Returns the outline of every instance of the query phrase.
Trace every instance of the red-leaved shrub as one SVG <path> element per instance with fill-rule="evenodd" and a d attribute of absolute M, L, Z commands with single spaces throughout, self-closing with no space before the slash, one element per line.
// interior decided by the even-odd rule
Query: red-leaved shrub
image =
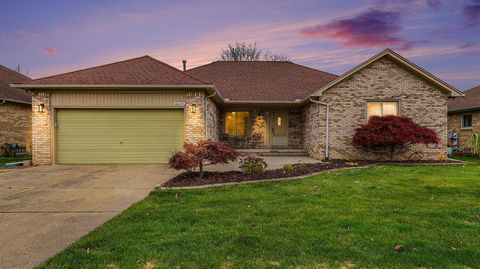
<path fill-rule="evenodd" d="M 390 152 L 390 158 L 392 159 L 396 147 L 402 147 L 411 144 L 439 144 L 439 138 L 434 130 L 418 125 L 411 119 L 407 117 L 391 116 L 371 116 L 368 123 L 356 129 L 356 132 L 353 138 L 353 143 L 358 146 L 375 149 L 388 149 Z"/>
<path fill-rule="evenodd" d="M 197 144 L 185 142 L 184 145 L 184 152 L 175 152 L 169 161 L 169 166 L 174 169 L 179 170 L 190 170 L 198 167 L 200 174 L 203 175 L 203 167 L 206 160 L 212 164 L 218 164 L 220 163 L 225 164 L 231 161 L 235 161 L 239 154 L 226 143 L 207 140 L 198 142 Z"/>

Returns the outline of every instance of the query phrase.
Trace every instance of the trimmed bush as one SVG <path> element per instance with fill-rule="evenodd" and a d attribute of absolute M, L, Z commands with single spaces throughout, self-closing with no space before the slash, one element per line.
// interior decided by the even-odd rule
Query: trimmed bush
<path fill-rule="evenodd" d="M 225 164 L 231 161 L 235 161 L 239 154 L 226 143 L 208 140 L 206 141 L 201 141 L 196 144 L 194 143 L 184 143 L 184 152 L 177 152 L 173 154 L 169 161 L 169 166 L 174 169 L 179 170 L 185 170 L 189 171 L 198 168 L 201 176 L 203 175 L 203 169 L 204 163 L 208 161 L 211 164 Z"/>
<path fill-rule="evenodd" d="M 390 159 L 392 159 L 396 148 L 400 147 L 404 147 L 409 144 L 439 144 L 439 138 L 434 130 L 418 125 L 411 119 L 407 117 L 391 116 L 371 116 L 368 123 L 356 129 L 356 132 L 353 138 L 353 143 L 358 146 L 374 149 L 385 149 L 390 151 Z"/>

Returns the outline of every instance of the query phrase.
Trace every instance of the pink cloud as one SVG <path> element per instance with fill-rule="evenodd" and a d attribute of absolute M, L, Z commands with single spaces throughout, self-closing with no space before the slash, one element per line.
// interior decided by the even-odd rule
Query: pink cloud
<path fill-rule="evenodd" d="M 67 51 L 66 51 L 62 53 L 63 56 L 68 57 L 72 54 L 71 53 Z"/>
<path fill-rule="evenodd" d="M 399 37 L 398 34 L 402 28 L 400 24 L 401 20 L 401 13 L 392 11 L 370 10 L 347 19 L 339 19 L 332 22 L 304 28 L 300 34 L 307 37 L 323 37 L 332 40 L 338 41 L 343 45 L 347 47 L 378 47 L 393 46 L 406 48 L 412 43 Z"/>
<path fill-rule="evenodd" d="M 48 54 L 46 55 L 55 56 L 57 53 L 57 49 L 55 48 L 45 48 L 44 51 L 44 53 Z"/>

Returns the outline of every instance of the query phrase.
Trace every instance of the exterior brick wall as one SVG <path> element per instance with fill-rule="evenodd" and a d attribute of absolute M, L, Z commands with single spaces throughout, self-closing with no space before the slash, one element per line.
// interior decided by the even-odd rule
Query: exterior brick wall
<path fill-rule="evenodd" d="M 216 104 L 210 98 L 205 100 L 206 108 L 206 139 L 209 139 L 215 141 L 219 141 L 220 137 L 220 126 L 219 124 L 220 112 Z"/>
<path fill-rule="evenodd" d="M 32 97 L 32 107 L 35 109 L 32 109 L 32 161 L 34 165 L 47 165 L 52 164 L 53 158 L 52 131 L 51 120 L 52 114 L 52 110 L 50 100 L 50 93 L 46 92 L 42 92 L 38 93 L 34 93 Z M 38 112 L 36 108 L 39 104 L 44 104 L 44 108 L 43 112 Z"/>
<path fill-rule="evenodd" d="M 303 145 L 305 149 L 309 152 L 310 156 L 317 159 L 325 159 L 325 155 L 324 148 L 325 150 L 326 121 L 326 106 L 319 104 L 313 103 L 307 105 L 304 109 L 303 118 L 304 122 Z"/>
<path fill-rule="evenodd" d="M 383 58 L 375 62 L 323 93 L 320 100 L 330 104 L 330 158 L 337 159 L 389 159 L 388 151 L 367 151 L 353 145 L 352 140 L 356 129 L 367 122 L 367 101 L 382 100 L 399 100 L 400 115 L 410 117 L 417 123 L 436 131 L 440 139 L 440 144 L 431 146 L 415 145 L 396 152 L 395 159 L 400 160 L 409 159 L 416 152 L 420 152 L 425 160 L 436 160 L 445 155 L 447 143 L 446 139 L 447 133 L 447 94 L 435 88 L 388 58 Z M 322 113 L 325 108 L 320 108 L 318 104 L 311 104 L 306 106 L 304 114 L 305 121 L 305 145 L 310 154 L 317 158 L 322 158 L 325 141 L 325 130 L 321 125 L 325 123 L 325 117 Z"/>
<path fill-rule="evenodd" d="M 465 146 L 469 139 L 473 133 L 480 133 L 480 111 L 471 111 L 473 112 L 454 113 L 448 114 L 448 131 L 456 131 L 459 135 L 459 142 L 458 146 L 461 147 Z M 472 114 L 472 128 L 465 129 L 461 127 L 461 120 L 463 114 Z"/>
<path fill-rule="evenodd" d="M 288 119 L 288 147 L 292 149 L 302 149 L 303 147 L 303 142 L 304 136 L 303 138 L 304 126 L 303 111 L 300 109 L 291 109 L 293 110 L 289 110 Z"/>
<path fill-rule="evenodd" d="M 186 95 L 185 118 L 185 134 L 187 142 L 195 143 L 201 140 L 204 140 L 206 135 L 205 128 L 205 93 L 200 91 L 195 92 L 188 92 Z M 196 105 L 196 112 L 191 112 L 192 105 Z"/>
<path fill-rule="evenodd" d="M 5 143 L 18 143 L 27 148 L 27 153 L 30 154 L 31 152 L 31 144 L 32 139 L 31 132 L 31 122 L 32 118 L 31 105 L 12 102 L 6 102 L 2 104 L 0 103 L 0 127 L 0 145 L 3 145 Z"/>

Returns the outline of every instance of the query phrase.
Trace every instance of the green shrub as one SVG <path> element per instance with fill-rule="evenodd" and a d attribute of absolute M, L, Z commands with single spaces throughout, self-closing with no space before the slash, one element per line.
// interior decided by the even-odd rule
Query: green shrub
<path fill-rule="evenodd" d="M 258 157 L 248 156 L 240 161 L 240 166 L 239 166 L 244 174 L 262 174 L 266 171 L 267 165 L 267 164 L 262 158 Z"/>

